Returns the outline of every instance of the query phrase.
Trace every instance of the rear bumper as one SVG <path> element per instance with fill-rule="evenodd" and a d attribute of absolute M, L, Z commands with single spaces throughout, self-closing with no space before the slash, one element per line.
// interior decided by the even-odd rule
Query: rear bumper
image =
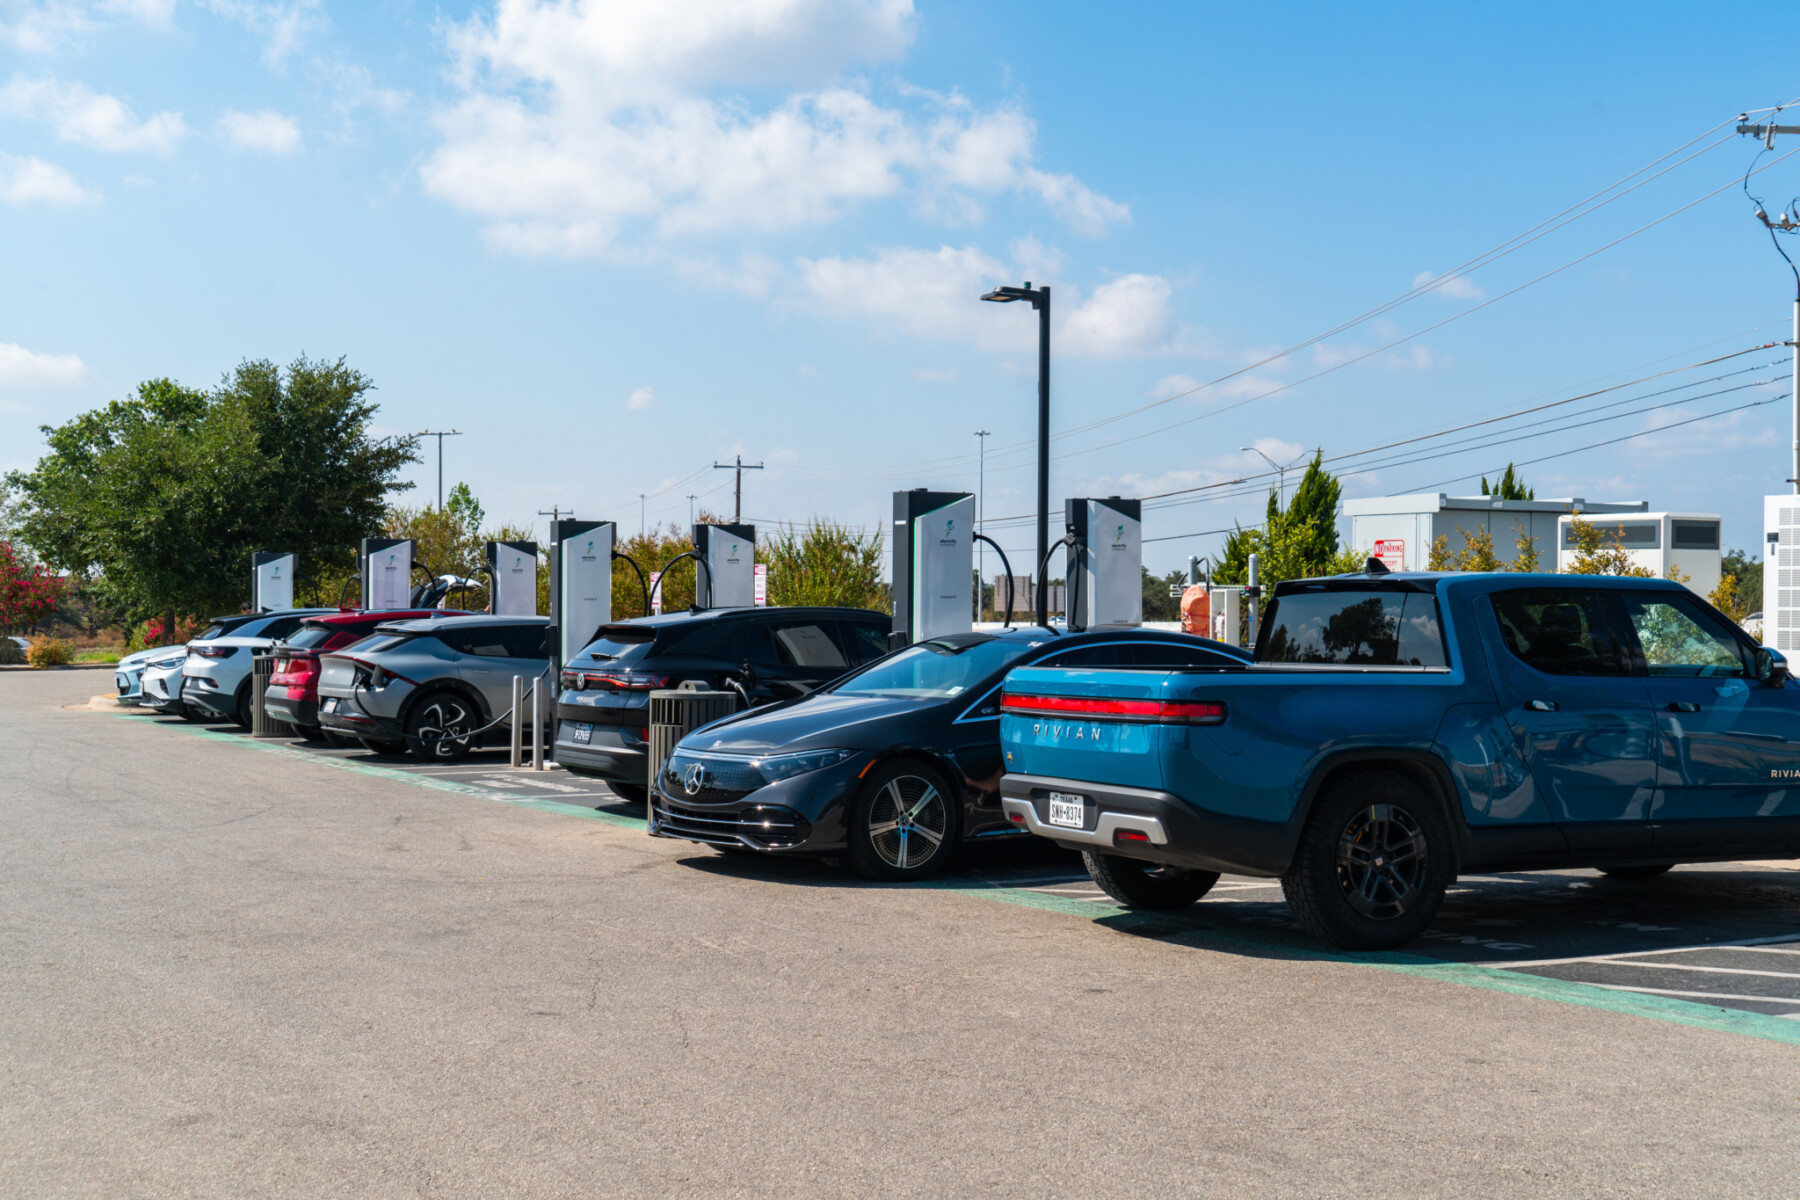
<path fill-rule="evenodd" d="M 189 680 L 182 689 L 182 700 L 187 706 L 222 717 L 236 717 L 236 693 L 221 693 L 217 690 L 196 686 Z"/>
<path fill-rule="evenodd" d="M 1069 848 L 1205 870 L 1260 876 L 1280 875 L 1291 861 L 1292 845 L 1285 825 L 1251 821 L 1207 811 L 1166 792 L 1031 775 L 1007 774 L 1001 780 L 1002 806 L 1009 818 L 1036 834 Z M 1088 827 L 1078 831 L 1048 824 L 1048 793 L 1053 791 L 1084 795 L 1093 809 Z M 1121 830 L 1145 834 L 1149 842 L 1115 840 Z"/>
<path fill-rule="evenodd" d="M 274 719 L 301 726 L 311 727 L 319 724 L 318 705 L 316 701 L 294 700 L 265 693 L 264 702 L 265 711 Z"/>

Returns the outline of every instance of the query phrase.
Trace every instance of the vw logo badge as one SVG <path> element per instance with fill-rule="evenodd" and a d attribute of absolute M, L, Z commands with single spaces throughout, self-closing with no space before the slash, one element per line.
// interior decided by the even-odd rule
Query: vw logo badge
<path fill-rule="evenodd" d="M 689 766 L 684 773 L 683 786 L 686 793 L 690 796 L 697 796 L 705 784 L 706 772 L 703 764 L 695 763 Z"/>

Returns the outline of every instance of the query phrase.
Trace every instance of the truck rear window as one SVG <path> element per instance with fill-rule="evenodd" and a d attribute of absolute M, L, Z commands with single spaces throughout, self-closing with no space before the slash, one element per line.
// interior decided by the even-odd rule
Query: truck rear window
<path fill-rule="evenodd" d="M 1391 590 L 1320 590 L 1285 594 L 1272 600 L 1259 635 L 1256 662 L 1426 667 L 1447 666 L 1435 596 L 1428 593 Z"/>

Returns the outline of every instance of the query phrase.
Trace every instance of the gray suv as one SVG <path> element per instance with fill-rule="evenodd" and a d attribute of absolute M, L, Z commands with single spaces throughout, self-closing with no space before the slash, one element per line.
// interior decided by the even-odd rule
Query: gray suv
<path fill-rule="evenodd" d="M 480 745 L 508 743 L 514 714 L 510 713 L 512 681 L 516 675 L 524 679 L 527 692 L 533 679 L 544 678 L 546 688 L 554 682 L 546 646 L 548 617 L 483 616 L 401 621 L 382 624 L 369 636 L 338 651 L 321 655 L 318 720 L 323 729 L 360 740 L 367 748 L 388 754 L 409 751 L 426 761 L 455 761 Z M 529 712 L 520 715 L 529 730 Z"/>

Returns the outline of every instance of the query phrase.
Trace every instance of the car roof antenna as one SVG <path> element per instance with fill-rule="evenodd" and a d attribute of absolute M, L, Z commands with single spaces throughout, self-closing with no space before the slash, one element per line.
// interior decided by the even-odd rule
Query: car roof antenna
<path fill-rule="evenodd" d="M 1390 569 L 1382 559 L 1370 556 L 1366 561 L 1364 573 L 1368 575 L 1385 575 L 1391 573 Z"/>

